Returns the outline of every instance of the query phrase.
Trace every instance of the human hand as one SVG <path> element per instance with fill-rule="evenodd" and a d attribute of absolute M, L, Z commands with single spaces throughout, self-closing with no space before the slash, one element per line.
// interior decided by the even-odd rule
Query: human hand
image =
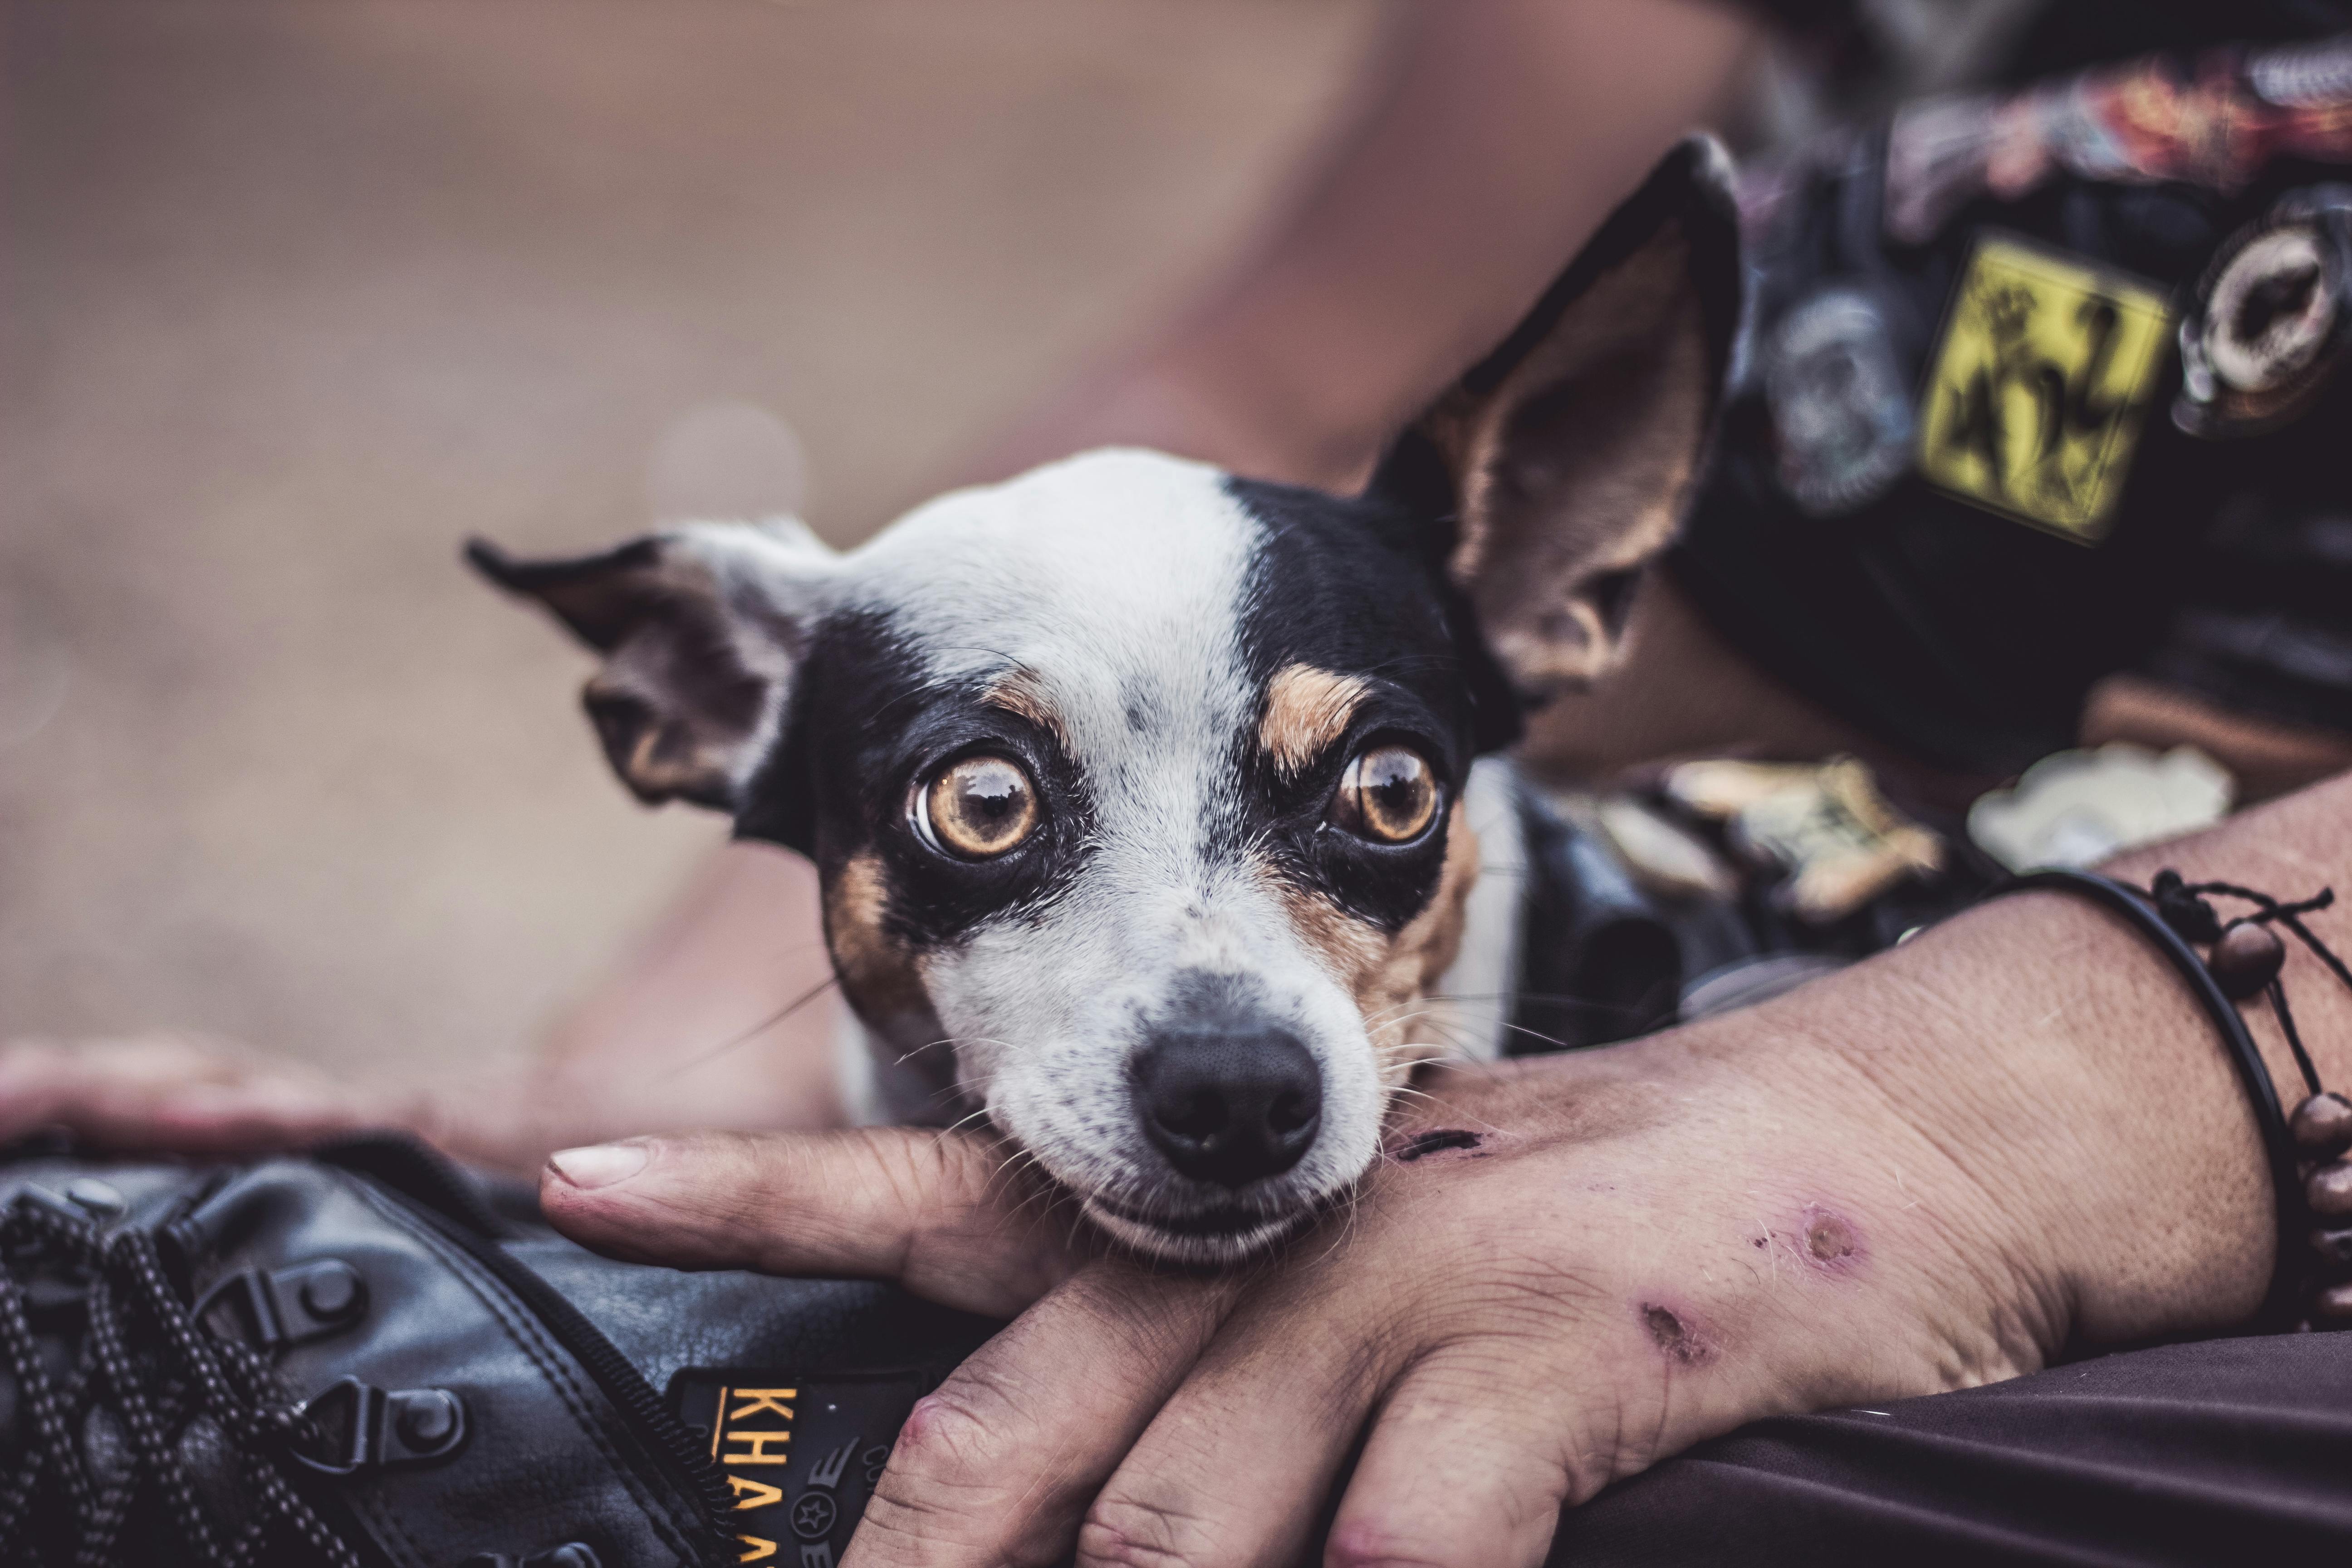
<path fill-rule="evenodd" d="M 247 1156 L 303 1149 L 332 1136 L 363 1131 L 405 1131 L 470 1163 L 527 1175 L 559 1144 L 674 1126 L 727 1126 L 752 1117 L 777 1126 L 814 1118 L 786 1071 L 786 1093 L 764 1093 L 741 1082 L 764 1058 L 719 1064 L 728 1070 L 697 1078 L 664 1070 L 653 1044 L 654 1062 L 623 1074 L 547 1052 L 494 1059 L 462 1074 L 333 1074 L 310 1063 L 196 1033 L 158 1031 L 132 1037 L 63 1041 L 30 1037 L 0 1043 L 0 1145 L 43 1127 L 63 1127 L 95 1147 L 111 1151 Z M 830 1062 L 820 1056 L 815 1065 L 830 1086 Z M 807 1063 L 786 1063 L 806 1079 Z"/>
<path fill-rule="evenodd" d="M 224 1041 L 192 1034 L 159 1032 L 133 1037 L 66 1042 L 27 1037 L 0 1045 L 0 1142 L 46 1126 L 64 1126 L 95 1145 L 114 1150 L 215 1153 L 247 1153 L 297 1148 L 362 1126 L 413 1125 L 423 1119 L 422 1097 L 400 1095 L 339 1079 L 291 1059 L 267 1057 Z"/>
<path fill-rule="evenodd" d="M 535 1168 L 556 1143 L 596 1132 L 637 1129 L 621 1095 L 566 1091 L 541 1062 L 523 1057 L 490 1063 L 461 1078 L 334 1075 L 312 1064 L 192 1032 L 157 1031 L 139 1036 L 69 1041 L 28 1037 L 0 1044 L 0 1144 L 44 1127 L 62 1127 L 95 1148 L 115 1152 L 247 1156 L 301 1150 L 341 1134 L 386 1131 L 407 1131 L 470 1163 L 522 1173 Z"/>
<path fill-rule="evenodd" d="M 2031 1371 L 2062 1346 L 2220 1327 L 2252 1310 L 2268 1268 L 2267 1200 L 2244 1111 L 2193 1010 L 2095 912 L 2025 898 L 1992 910 L 2000 943 L 1974 915 L 1856 973 L 1730 1019 L 1587 1057 L 1440 1074 L 1410 1106 L 1357 1200 L 1265 1266 L 1228 1277 L 1173 1274 L 1101 1250 L 986 1139 L 902 1130 L 806 1137 L 667 1139 L 559 1155 L 541 1187 L 550 1218 L 585 1243 L 655 1262 L 891 1278 L 936 1300 L 1019 1318 L 914 1411 L 850 1552 L 851 1564 L 1056 1562 L 1075 1542 L 1081 1563 L 1298 1561 L 1344 1477 L 1326 1559 L 1491 1564 L 1540 1561 L 1560 1509 L 1702 1438 L 1764 1415 L 1926 1394 Z M 2047 1007 L 2053 975 L 2082 1006 Z M 1926 979 L 1972 1005 L 1958 1014 Z"/>

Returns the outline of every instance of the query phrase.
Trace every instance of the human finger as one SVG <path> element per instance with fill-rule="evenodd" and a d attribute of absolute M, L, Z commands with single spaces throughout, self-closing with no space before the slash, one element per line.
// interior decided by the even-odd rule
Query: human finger
<path fill-rule="evenodd" d="M 67 1122 L 109 1089 L 119 1097 L 128 1092 L 144 1097 L 166 1086 L 226 1077 L 224 1066 L 174 1042 L 89 1041 L 72 1046 L 45 1039 L 19 1039 L 0 1047 L 0 1136 L 14 1136 L 41 1125 Z"/>
<path fill-rule="evenodd" d="M 1051 1212 L 1051 1189 L 1009 1163 L 1002 1144 L 976 1136 L 902 1127 L 806 1134 L 711 1132 L 637 1139 L 555 1152 L 542 1173 L 540 1196 L 549 1220 L 574 1240 L 616 1257 L 683 1268 L 747 1268 L 772 1274 L 888 1279 L 928 1299 L 970 1311 L 1009 1317 L 1041 1296 L 1075 1268 L 1079 1255 Z"/>
<path fill-rule="evenodd" d="M 362 1097 L 288 1066 L 250 1059 L 229 1048 L 167 1035 L 62 1044 L 42 1040 L 16 1041 L 0 1049 L 0 1138 L 14 1137 L 44 1125 L 62 1125 L 100 1144 L 121 1149 L 164 1148 L 193 1152 L 293 1147 L 370 1121 Z"/>
<path fill-rule="evenodd" d="M 323 1087 L 292 1079 L 260 1079 L 243 1083 L 194 1085 L 129 1108 L 101 1104 L 90 1118 L 93 1136 L 121 1147 L 133 1137 L 152 1146 L 194 1153 L 302 1148 L 336 1134 L 393 1121 L 358 1099 Z"/>
<path fill-rule="evenodd" d="M 1379 1288 L 1298 1289 L 1295 1275 L 1283 1290 L 1253 1296 L 1234 1315 L 1192 1374 L 1166 1403 L 1103 1488 L 1080 1531 L 1076 1561 L 1084 1568 L 1147 1562 L 1286 1564 L 1297 1561 L 1368 1410 L 1393 1366 L 1394 1341 L 1383 1331 Z"/>
<path fill-rule="evenodd" d="M 910 1413 L 845 1562 L 845 1568 L 986 1568 L 1065 1563 L 1087 1504 L 1207 1343 L 1238 1286 L 1231 1279 L 1163 1275 L 1128 1259 L 1108 1258 L 1086 1267 L 1036 1303 L 971 1357 Z"/>
<path fill-rule="evenodd" d="M 1435 1568 L 1505 1568 L 1542 1563 L 1572 1483 L 1563 1451 L 1561 1408 L 1574 1398 L 1572 1391 L 1547 1390 L 1540 1405 L 1530 1404 L 1526 1356 L 1503 1341 L 1441 1349 L 1415 1363 L 1383 1399 L 1329 1531 L 1324 1554 L 1328 1565 L 1409 1562 Z"/>

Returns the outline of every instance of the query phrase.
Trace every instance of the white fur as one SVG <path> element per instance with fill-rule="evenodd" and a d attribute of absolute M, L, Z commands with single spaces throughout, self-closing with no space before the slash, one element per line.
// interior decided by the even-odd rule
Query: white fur
<path fill-rule="evenodd" d="M 1203 829 L 1234 796 L 1234 742 L 1254 723 L 1260 700 L 1244 668 L 1239 629 L 1260 526 L 1226 492 L 1218 470 L 1151 453 L 1111 450 L 1058 463 L 1000 487 L 949 494 L 914 512 L 845 561 L 845 603 L 886 609 L 915 631 L 935 678 L 977 678 L 1023 669 L 1059 721 L 1095 799 L 1096 838 L 1086 874 L 1039 918 L 984 925 L 965 942 L 925 961 L 926 987 L 955 1048 L 960 1085 L 1057 1179 L 1090 1200 L 1159 1203 L 1167 1183 L 1133 1112 L 1128 1062 L 1148 1019 L 1166 1014 L 1179 975 L 1204 973 L 1244 978 L 1273 1021 L 1294 1029 L 1316 1058 L 1324 1080 L 1323 1128 L 1305 1159 L 1254 1200 L 1287 1214 L 1347 1187 L 1376 1154 L 1383 1097 L 1364 1025 L 1345 988 L 1307 950 L 1269 884 L 1236 856 L 1213 854 Z M 1094 1217 L 1116 1233 L 1133 1227 L 1094 1205 Z"/>
<path fill-rule="evenodd" d="M 1055 716 L 1093 795 L 1096 836 L 1085 874 L 1042 911 L 983 924 L 964 942 L 923 960 L 925 986 L 954 1050 L 960 1087 L 1064 1184 L 1086 1198 L 1097 1224 L 1158 1253 L 1241 1254 L 1356 1180 L 1376 1156 L 1386 1099 L 1363 1020 L 1343 983 L 1302 939 L 1266 878 L 1206 830 L 1238 794 L 1232 758 L 1262 703 L 1244 667 L 1240 637 L 1251 566 L 1262 542 L 1262 528 L 1226 490 L 1218 469 L 1145 451 L 1114 450 L 1073 458 L 999 486 L 953 492 L 924 505 L 846 557 L 819 559 L 777 542 L 763 546 L 766 568 L 795 576 L 775 605 L 884 612 L 909 632 L 932 679 L 989 679 L 1018 669 Z M 1129 1063 L 1149 1021 L 1166 1015 L 1179 977 L 1204 973 L 1241 980 L 1274 1023 L 1293 1030 L 1315 1058 L 1323 1078 L 1322 1130 L 1300 1163 L 1246 1198 L 1271 1216 L 1260 1234 L 1192 1243 L 1139 1229 L 1097 1200 L 1182 1212 L 1134 1113 Z M 1483 948 L 1456 964 L 1479 1055 L 1493 1053 L 1509 967 Z M 1507 795 L 1487 783 L 1471 793 L 1486 855 L 1516 856 L 1516 822 Z"/>

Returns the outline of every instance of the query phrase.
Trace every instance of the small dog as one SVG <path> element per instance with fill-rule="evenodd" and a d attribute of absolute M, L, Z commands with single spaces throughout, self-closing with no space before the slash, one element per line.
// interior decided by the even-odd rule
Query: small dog
<path fill-rule="evenodd" d="M 1509 337 L 1396 440 L 1364 494 L 1349 499 L 1248 479 L 1144 450 L 1100 450 L 927 503 L 850 553 L 835 554 L 797 521 L 686 525 L 586 559 L 520 562 L 478 541 L 469 559 L 501 587 L 540 601 L 605 659 L 584 700 L 614 768 L 643 802 L 682 799 L 732 814 L 738 833 L 804 851 L 821 870 L 826 937 L 843 988 L 873 1046 L 882 1101 L 900 1120 L 982 1109 L 1115 1238 L 1150 1256 L 1223 1265 L 1262 1250 L 1347 1191 L 1378 1156 L 1387 1104 L 1419 1060 L 1495 1052 L 1495 1034 L 1441 1047 L 1443 997 L 1502 989 L 1513 921 L 1465 934 L 1480 864 L 1478 757 L 1515 739 L 1523 706 L 1590 679 L 1615 656 L 1636 575 L 1670 537 L 1701 463 L 1737 325 L 1741 285 L 1727 161 L 1709 140 L 1684 142 L 1622 205 Z"/>

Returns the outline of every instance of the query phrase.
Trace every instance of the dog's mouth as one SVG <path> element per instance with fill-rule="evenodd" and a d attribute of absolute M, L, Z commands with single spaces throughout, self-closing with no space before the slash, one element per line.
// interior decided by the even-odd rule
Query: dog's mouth
<path fill-rule="evenodd" d="M 1198 1265 L 1226 1266 L 1253 1257 L 1311 1223 L 1319 1210 L 1312 1204 L 1276 1210 L 1255 1205 L 1226 1204 L 1179 1213 L 1122 1202 L 1101 1195 L 1088 1195 L 1083 1203 L 1087 1217 L 1108 1235 L 1133 1249 L 1164 1260 Z"/>

